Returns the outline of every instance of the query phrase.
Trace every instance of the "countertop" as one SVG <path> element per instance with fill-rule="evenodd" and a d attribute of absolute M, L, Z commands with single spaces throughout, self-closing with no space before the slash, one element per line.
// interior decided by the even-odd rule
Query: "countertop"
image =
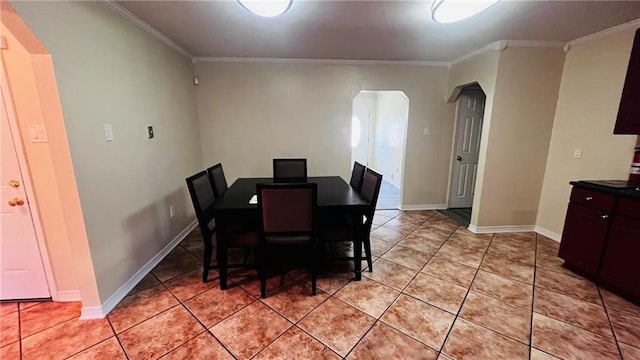
<path fill-rule="evenodd" d="M 612 193 L 618 196 L 625 197 L 631 197 L 640 199 L 640 186 L 628 186 L 626 180 L 581 180 L 579 181 L 574 181 L 570 182 L 571 185 L 603 192 Z"/>

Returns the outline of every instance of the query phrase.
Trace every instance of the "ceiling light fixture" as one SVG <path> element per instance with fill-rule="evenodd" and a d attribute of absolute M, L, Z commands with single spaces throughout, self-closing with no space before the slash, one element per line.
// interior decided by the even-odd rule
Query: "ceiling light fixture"
<path fill-rule="evenodd" d="M 283 14 L 289 9 L 291 5 L 293 0 L 237 0 L 244 8 L 256 15 L 264 17 L 275 17 Z"/>
<path fill-rule="evenodd" d="M 436 22 L 443 23 L 453 23 L 473 16 L 485 10 L 499 2 L 501 0 L 434 0 L 431 7 L 432 17 Z"/>

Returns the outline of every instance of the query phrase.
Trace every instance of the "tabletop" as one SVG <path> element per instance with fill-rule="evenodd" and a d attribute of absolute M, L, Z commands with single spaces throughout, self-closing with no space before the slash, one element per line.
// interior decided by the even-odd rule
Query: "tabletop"
<path fill-rule="evenodd" d="M 350 209 L 365 210 L 368 204 L 365 199 L 339 176 L 327 176 L 325 177 L 308 177 L 307 182 L 318 184 L 318 205 L 319 209 Z M 220 196 L 208 210 L 212 212 L 214 216 L 227 211 L 242 210 L 246 210 L 250 211 L 258 208 L 256 204 L 249 204 L 249 201 L 256 192 L 256 185 L 262 183 L 273 183 L 273 178 L 239 178 Z"/>

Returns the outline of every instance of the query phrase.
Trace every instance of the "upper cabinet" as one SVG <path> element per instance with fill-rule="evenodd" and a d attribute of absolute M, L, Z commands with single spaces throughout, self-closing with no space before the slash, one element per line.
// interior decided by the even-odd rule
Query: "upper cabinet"
<path fill-rule="evenodd" d="M 614 134 L 640 134 L 640 28 L 636 32 L 625 81 L 618 114 L 614 130 Z"/>

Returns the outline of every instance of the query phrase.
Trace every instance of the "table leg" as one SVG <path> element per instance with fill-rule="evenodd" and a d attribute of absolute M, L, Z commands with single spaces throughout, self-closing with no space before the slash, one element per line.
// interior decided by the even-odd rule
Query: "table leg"
<path fill-rule="evenodd" d="M 203 271 L 203 282 L 208 282 L 208 273 L 209 273 L 213 249 L 211 242 L 212 236 L 208 236 L 208 241 L 206 238 L 205 241 L 204 248 Z M 207 234 L 203 236 L 207 237 Z"/>
<path fill-rule="evenodd" d="M 356 224 L 358 224 L 356 231 L 357 231 L 354 244 L 354 262 L 355 280 L 360 282 L 361 278 L 361 264 L 362 244 L 363 232 L 362 217 L 357 215 L 357 220 Z"/>
<path fill-rule="evenodd" d="M 227 279 L 228 275 L 227 268 L 227 261 L 228 263 L 227 254 L 228 254 L 226 245 L 227 241 L 226 237 L 227 231 L 226 221 L 222 217 L 216 219 L 217 244 L 216 249 L 216 257 L 218 265 L 218 269 L 220 278 L 220 290 L 227 290 Z"/>

